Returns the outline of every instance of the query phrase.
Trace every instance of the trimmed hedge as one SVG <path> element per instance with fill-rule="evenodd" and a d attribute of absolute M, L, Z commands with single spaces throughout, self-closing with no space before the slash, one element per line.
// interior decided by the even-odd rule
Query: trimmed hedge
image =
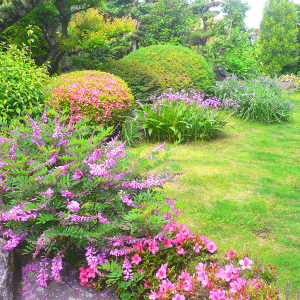
<path fill-rule="evenodd" d="M 108 73 L 96 71 L 76 71 L 56 77 L 52 84 L 52 89 L 49 93 L 49 99 L 53 107 L 62 111 L 66 110 L 73 120 L 79 120 L 84 116 L 88 118 L 90 125 L 98 125 L 111 126 L 115 125 L 119 122 L 131 111 L 134 106 L 133 97 L 130 90 L 125 82 L 121 79 Z"/>
<path fill-rule="evenodd" d="M 118 61 L 112 61 L 103 65 L 101 69 L 118 76 L 125 80 L 128 85 L 131 89 L 135 98 L 144 100 L 154 94 L 159 94 L 162 92 L 167 92 L 171 87 L 173 91 L 188 90 L 192 89 L 206 93 L 210 93 L 215 83 L 215 75 L 203 57 L 187 48 L 182 46 L 166 45 L 157 45 L 149 47 L 141 48 Z"/>

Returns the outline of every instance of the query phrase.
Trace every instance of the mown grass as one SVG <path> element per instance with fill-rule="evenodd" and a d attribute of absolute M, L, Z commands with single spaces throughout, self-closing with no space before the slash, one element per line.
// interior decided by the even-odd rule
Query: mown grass
<path fill-rule="evenodd" d="M 172 161 L 180 163 L 184 174 L 177 183 L 167 185 L 164 192 L 178 198 L 178 202 L 186 206 L 186 210 L 180 217 L 179 222 L 184 222 L 196 232 L 206 235 L 217 243 L 220 251 L 226 251 L 233 248 L 242 252 L 248 248 L 251 257 L 278 267 L 277 272 L 279 277 L 277 285 L 283 295 L 287 281 L 290 280 L 291 295 L 295 296 L 295 292 L 300 292 L 300 94 L 295 94 L 290 98 L 293 103 L 294 110 L 293 121 L 289 123 L 267 125 L 256 122 L 245 122 L 241 120 L 232 118 L 222 137 L 216 140 L 205 142 L 197 142 L 182 146 L 177 146 L 178 150 L 172 157 Z"/>

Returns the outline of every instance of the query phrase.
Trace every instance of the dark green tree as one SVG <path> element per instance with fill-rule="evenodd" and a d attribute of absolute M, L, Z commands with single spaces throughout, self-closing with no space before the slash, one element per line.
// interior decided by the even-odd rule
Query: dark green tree
<path fill-rule="evenodd" d="M 263 11 L 263 17 L 260 26 L 260 35 L 259 42 L 260 56 L 263 63 L 265 71 L 270 75 L 274 75 L 274 73 L 281 73 L 286 68 L 290 68 L 297 65 L 299 52 L 299 44 L 297 38 L 299 30 L 297 27 L 297 11 L 294 3 L 289 0 L 268 0 Z"/>

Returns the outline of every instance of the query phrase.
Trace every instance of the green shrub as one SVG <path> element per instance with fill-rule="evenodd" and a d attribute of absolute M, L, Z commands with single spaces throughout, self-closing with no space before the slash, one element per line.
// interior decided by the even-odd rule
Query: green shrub
<path fill-rule="evenodd" d="M 37 67 L 34 63 L 34 61 L 29 58 L 26 53 L 26 49 L 19 49 L 15 46 L 10 46 L 0 45 L 0 116 L 9 120 L 18 116 L 26 109 L 27 110 L 35 108 L 44 102 L 45 88 L 45 83 L 48 77 L 44 67 Z"/>
<path fill-rule="evenodd" d="M 201 56 L 187 48 L 181 46 L 165 45 L 158 45 L 142 48 L 132 53 L 117 62 L 109 63 L 103 66 L 103 70 L 105 70 L 119 76 L 126 81 L 133 92 L 135 99 L 140 99 L 144 100 L 155 93 L 159 95 L 162 91 L 167 92 L 172 87 L 175 92 L 183 89 L 188 90 L 194 89 L 206 93 L 210 92 L 215 80 L 215 75 L 202 56 Z"/>
<path fill-rule="evenodd" d="M 58 77 L 53 81 L 51 90 L 49 93 L 50 100 L 55 108 L 65 112 L 70 115 L 72 120 L 79 120 L 84 116 L 89 120 L 89 124 L 94 125 L 102 124 L 106 126 L 110 126 L 115 125 L 123 119 L 130 111 L 134 107 L 133 97 L 126 83 L 121 79 L 110 74 L 97 71 L 77 71 L 62 75 Z"/>

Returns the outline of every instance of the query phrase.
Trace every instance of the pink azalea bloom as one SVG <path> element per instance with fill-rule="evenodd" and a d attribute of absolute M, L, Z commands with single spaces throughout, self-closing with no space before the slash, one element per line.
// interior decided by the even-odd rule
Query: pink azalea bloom
<path fill-rule="evenodd" d="M 141 261 L 141 256 L 140 258 L 139 254 L 136 253 L 132 258 L 132 263 L 138 265 Z"/>
<path fill-rule="evenodd" d="M 139 272 L 140 270 L 141 275 L 143 275 L 144 269 L 140 269 Z"/>
<path fill-rule="evenodd" d="M 216 269 L 217 264 L 215 263 L 210 262 L 211 267 L 214 269 Z"/>
<path fill-rule="evenodd" d="M 167 263 L 165 264 L 164 264 L 160 267 L 155 275 L 157 277 L 161 280 L 167 278 L 167 269 L 168 263 Z"/>
<path fill-rule="evenodd" d="M 90 268 L 86 269 L 86 270 L 88 274 L 88 278 L 89 277 L 95 278 L 95 271 L 96 270 Z"/>
<path fill-rule="evenodd" d="M 177 254 L 178 253 L 180 255 L 184 255 L 185 253 L 183 248 L 179 247 L 178 250 Z"/>
<path fill-rule="evenodd" d="M 147 287 L 145 288 L 150 287 L 147 282 L 147 280 L 144 284 L 144 287 Z"/>
<path fill-rule="evenodd" d="M 195 269 L 200 271 L 201 270 L 205 269 L 206 268 L 206 264 L 203 264 L 201 261 L 199 264 L 195 266 Z"/>
<path fill-rule="evenodd" d="M 230 287 L 231 287 L 229 291 L 232 293 L 236 293 L 240 290 L 242 289 L 246 282 L 246 280 L 241 279 L 243 278 L 239 278 L 235 281 L 230 283 Z"/>
<path fill-rule="evenodd" d="M 209 298 L 212 300 L 218 300 L 225 299 L 225 290 L 217 289 L 213 289 L 213 290 L 209 292 Z"/>
<path fill-rule="evenodd" d="M 205 235 L 200 235 L 199 237 L 201 241 L 205 244 L 209 242 L 209 241 Z"/>
<path fill-rule="evenodd" d="M 247 269 L 251 269 L 252 268 L 251 266 L 253 262 L 252 261 L 252 260 L 247 257 L 245 257 L 244 260 L 240 260 L 239 262 L 242 267 L 243 270 Z"/>
<path fill-rule="evenodd" d="M 151 295 L 149 295 L 149 300 L 154 300 L 159 298 L 159 296 L 156 292 L 155 294 L 155 291 L 151 290 Z"/>
<path fill-rule="evenodd" d="M 236 258 L 235 257 L 236 250 L 232 249 L 234 250 L 230 250 L 230 251 L 226 253 L 226 258 L 227 260 L 232 259 Z"/>
<path fill-rule="evenodd" d="M 190 280 L 191 278 L 191 277 L 187 270 L 185 268 L 184 272 L 183 270 L 180 276 L 178 276 L 178 280 L 182 279 L 185 280 Z"/>
<path fill-rule="evenodd" d="M 185 300 L 186 299 L 184 295 L 181 295 L 177 293 L 176 294 L 172 299 L 173 300 Z"/>
<path fill-rule="evenodd" d="M 151 254 L 155 254 L 159 249 L 160 248 L 156 246 L 159 244 L 159 243 L 154 240 L 154 241 L 149 242 L 149 251 L 153 253 Z"/>
<path fill-rule="evenodd" d="M 79 268 L 80 272 L 81 271 L 79 276 L 79 280 L 80 279 L 82 283 L 84 283 L 88 282 L 88 278 L 89 278 L 87 271 L 84 267 Z"/>
<path fill-rule="evenodd" d="M 173 246 L 172 243 L 172 239 L 168 239 L 167 236 L 162 242 L 164 243 L 164 247 L 169 247 L 169 248 Z"/>
<path fill-rule="evenodd" d="M 165 228 L 169 233 L 173 232 L 177 227 L 177 224 L 174 222 L 167 224 Z"/>
<path fill-rule="evenodd" d="M 206 245 L 207 249 L 210 253 L 214 253 L 217 249 L 216 244 L 215 246 L 215 242 L 208 242 Z"/>
<path fill-rule="evenodd" d="M 194 291 L 193 284 L 191 280 L 186 280 L 184 284 L 182 285 L 182 289 L 185 291 L 189 292 L 193 292 Z"/>
<path fill-rule="evenodd" d="M 160 291 L 167 291 L 173 288 L 173 285 L 170 281 L 162 280 L 162 282 L 160 285 L 159 283 Z"/>
<path fill-rule="evenodd" d="M 167 298 L 167 294 L 163 291 L 158 291 L 159 297 L 159 299 L 162 299 Z"/>
<path fill-rule="evenodd" d="M 144 245 L 140 243 L 136 245 L 133 245 L 133 247 L 142 252 L 144 252 L 143 245 L 144 247 Z"/>
<path fill-rule="evenodd" d="M 193 248 L 196 253 L 200 253 L 200 249 L 203 247 L 201 246 L 197 243 L 196 243 L 194 247 L 195 248 Z"/>
<path fill-rule="evenodd" d="M 215 276 L 222 279 L 227 281 L 228 283 L 232 278 L 233 280 L 233 275 L 231 270 L 225 270 L 221 268 L 220 268 L 218 273 L 215 274 Z"/>

